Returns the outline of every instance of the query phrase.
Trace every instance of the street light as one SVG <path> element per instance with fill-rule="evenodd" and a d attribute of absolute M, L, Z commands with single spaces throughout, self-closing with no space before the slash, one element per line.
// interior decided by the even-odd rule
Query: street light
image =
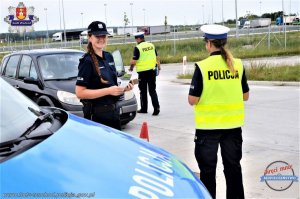
<path fill-rule="evenodd" d="M 132 2 L 130 3 L 131 9 L 131 17 L 132 31 L 132 35 L 133 33 L 133 18 L 132 9 L 133 3 Z"/>
<path fill-rule="evenodd" d="M 106 3 L 104 4 L 105 10 L 105 19 L 107 25 L 107 17 L 106 8 L 107 4 Z"/>
<path fill-rule="evenodd" d="M 60 0 L 58 0 L 59 8 L 59 12 L 60 26 L 60 31 L 62 29 L 61 24 L 61 9 Z"/>
<path fill-rule="evenodd" d="M 222 23 L 224 26 L 224 18 L 223 5 L 223 0 L 222 1 Z"/>
<path fill-rule="evenodd" d="M 262 1 L 259 1 L 260 7 L 260 18 L 261 16 L 261 5 Z"/>
<path fill-rule="evenodd" d="M 47 42 L 49 42 L 49 36 L 48 27 L 47 14 L 47 8 L 44 8 L 46 17 L 46 22 L 47 36 Z"/>
<path fill-rule="evenodd" d="M 62 1 L 62 9 L 63 21 L 64 35 L 64 42 L 65 48 L 67 44 L 66 31 L 65 24 L 64 9 L 64 4 L 63 0 Z M 62 42 L 62 39 L 61 40 Z"/>
<path fill-rule="evenodd" d="M 212 12 L 212 24 L 214 23 L 213 20 L 214 21 L 213 17 L 214 13 L 213 8 L 213 0 L 211 0 L 211 4 Z"/>
<path fill-rule="evenodd" d="M 82 29 L 83 27 L 83 13 L 81 11 L 80 15 L 81 13 L 82 23 Z"/>
<path fill-rule="evenodd" d="M 203 18 L 203 26 L 205 24 L 204 19 L 204 4 L 202 4 L 202 8 Z"/>
<path fill-rule="evenodd" d="M 145 8 L 142 9 L 144 13 L 144 27 L 145 25 Z"/>
<path fill-rule="evenodd" d="M 237 15 L 238 17 L 237 10 L 237 0 L 235 0 L 235 11 L 236 25 L 236 37 L 239 37 L 238 24 L 238 19 Z"/>

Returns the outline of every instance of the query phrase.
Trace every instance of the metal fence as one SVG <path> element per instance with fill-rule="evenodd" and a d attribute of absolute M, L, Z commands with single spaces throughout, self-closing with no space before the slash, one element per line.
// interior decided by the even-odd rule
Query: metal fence
<path fill-rule="evenodd" d="M 13 51 L 26 50 L 38 49 L 49 48 L 78 48 L 84 50 L 82 45 L 79 40 L 70 41 L 64 42 L 49 42 L 45 39 L 38 43 L 34 43 L 30 40 L 26 40 L 26 46 L 24 40 L 20 43 L 12 42 L 4 46 L 0 47 L 0 53 L 8 53 Z M 146 40 L 151 42 L 174 41 L 174 49 L 176 49 L 176 40 L 182 40 L 194 38 L 201 38 L 203 34 L 199 31 L 183 31 L 181 32 L 172 32 L 168 34 L 158 35 L 147 35 Z M 273 26 L 265 28 L 251 28 L 239 29 L 238 32 L 240 36 L 244 35 L 248 36 L 256 34 L 261 34 L 263 38 L 267 34 L 271 32 L 274 33 L 282 33 L 285 31 L 283 26 Z M 123 36 L 125 37 L 114 37 L 109 39 L 109 45 L 118 44 L 135 43 L 135 39 L 131 36 L 132 37 Z M 300 31 L 300 25 L 296 26 L 286 26 L 286 32 L 295 31 Z M 233 36 L 237 35 L 236 34 L 236 30 L 232 28 L 228 35 Z"/>

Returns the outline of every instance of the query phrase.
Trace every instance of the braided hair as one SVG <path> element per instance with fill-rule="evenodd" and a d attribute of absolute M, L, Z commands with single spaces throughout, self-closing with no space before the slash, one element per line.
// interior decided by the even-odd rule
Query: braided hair
<path fill-rule="evenodd" d="M 233 57 L 229 50 L 225 47 L 227 43 L 227 38 L 223 39 L 218 39 L 210 40 L 208 41 L 212 42 L 215 47 L 220 49 L 222 58 L 224 59 L 227 64 L 228 68 L 234 75 L 236 72 L 234 68 L 234 62 Z M 205 39 L 206 43 L 208 40 L 209 39 Z"/>
<path fill-rule="evenodd" d="M 108 81 L 103 79 L 101 73 L 99 66 L 99 64 L 98 60 L 96 56 L 96 54 L 94 50 L 91 42 L 88 42 L 87 49 L 87 51 L 90 55 L 94 64 L 93 64 L 98 75 L 99 75 L 101 83 L 106 84 L 108 84 Z M 92 34 L 89 34 L 89 38 L 91 35 Z"/>

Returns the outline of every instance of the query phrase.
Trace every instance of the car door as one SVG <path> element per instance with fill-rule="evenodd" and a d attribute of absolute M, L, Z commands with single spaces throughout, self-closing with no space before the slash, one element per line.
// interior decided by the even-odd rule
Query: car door
<path fill-rule="evenodd" d="M 41 91 L 37 84 L 25 83 L 24 80 L 26 78 L 38 79 L 38 77 L 35 65 L 32 59 L 29 55 L 23 55 L 21 58 L 19 66 L 16 80 L 18 83 L 18 89 L 32 100 L 36 101 L 36 100 L 38 96 Z"/>
<path fill-rule="evenodd" d="M 125 68 L 123 62 L 122 56 L 119 50 L 116 50 L 112 52 L 112 55 L 114 59 L 115 65 L 117 72 L 118 77 L 120 77 L 124 75 L 125 73 Z"/>
<path fill-rule="evenodd" d="M 13 86 L 17 88 L 18 88 L 18 81 L 16 79 L 17 74 L 17 70 L 21 55 L 11 55 L 6 63 L 7 64 L 3 63 L 2 70 L 2 75 L 3 79 Z"/>

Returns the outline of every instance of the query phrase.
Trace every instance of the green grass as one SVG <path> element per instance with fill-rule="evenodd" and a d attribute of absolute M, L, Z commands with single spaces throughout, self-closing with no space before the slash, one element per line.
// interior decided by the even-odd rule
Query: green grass
<path fill-rule="evenodd" d="M 298 66 L 290 66 L 270 67 L 261 67 L 259 66 L 255 67 L 251 67 L 247 69 L 246 70 L 247 77 L 249 80 L 264 81 L 295 81 L 299 82 L 300 80 L 300 65 L 296 65 Z"/>
<path fill-rule="evenodd" d="M 249 80 L 262 81 L 295 81 L 299 82 L 300 80 L 300 65 L 295 65 L 297 66 L 283 66 L 277 67 L 257 66 L 252 66 L 250 67 L 245 69 L 246 71 L 247 79 Z M 184 74 L 186 75 L 180 74 L 176 77 L 179 79 L 191 79 L 193 75 L 193 72 L 188 72 L 190 73 Z"/>

